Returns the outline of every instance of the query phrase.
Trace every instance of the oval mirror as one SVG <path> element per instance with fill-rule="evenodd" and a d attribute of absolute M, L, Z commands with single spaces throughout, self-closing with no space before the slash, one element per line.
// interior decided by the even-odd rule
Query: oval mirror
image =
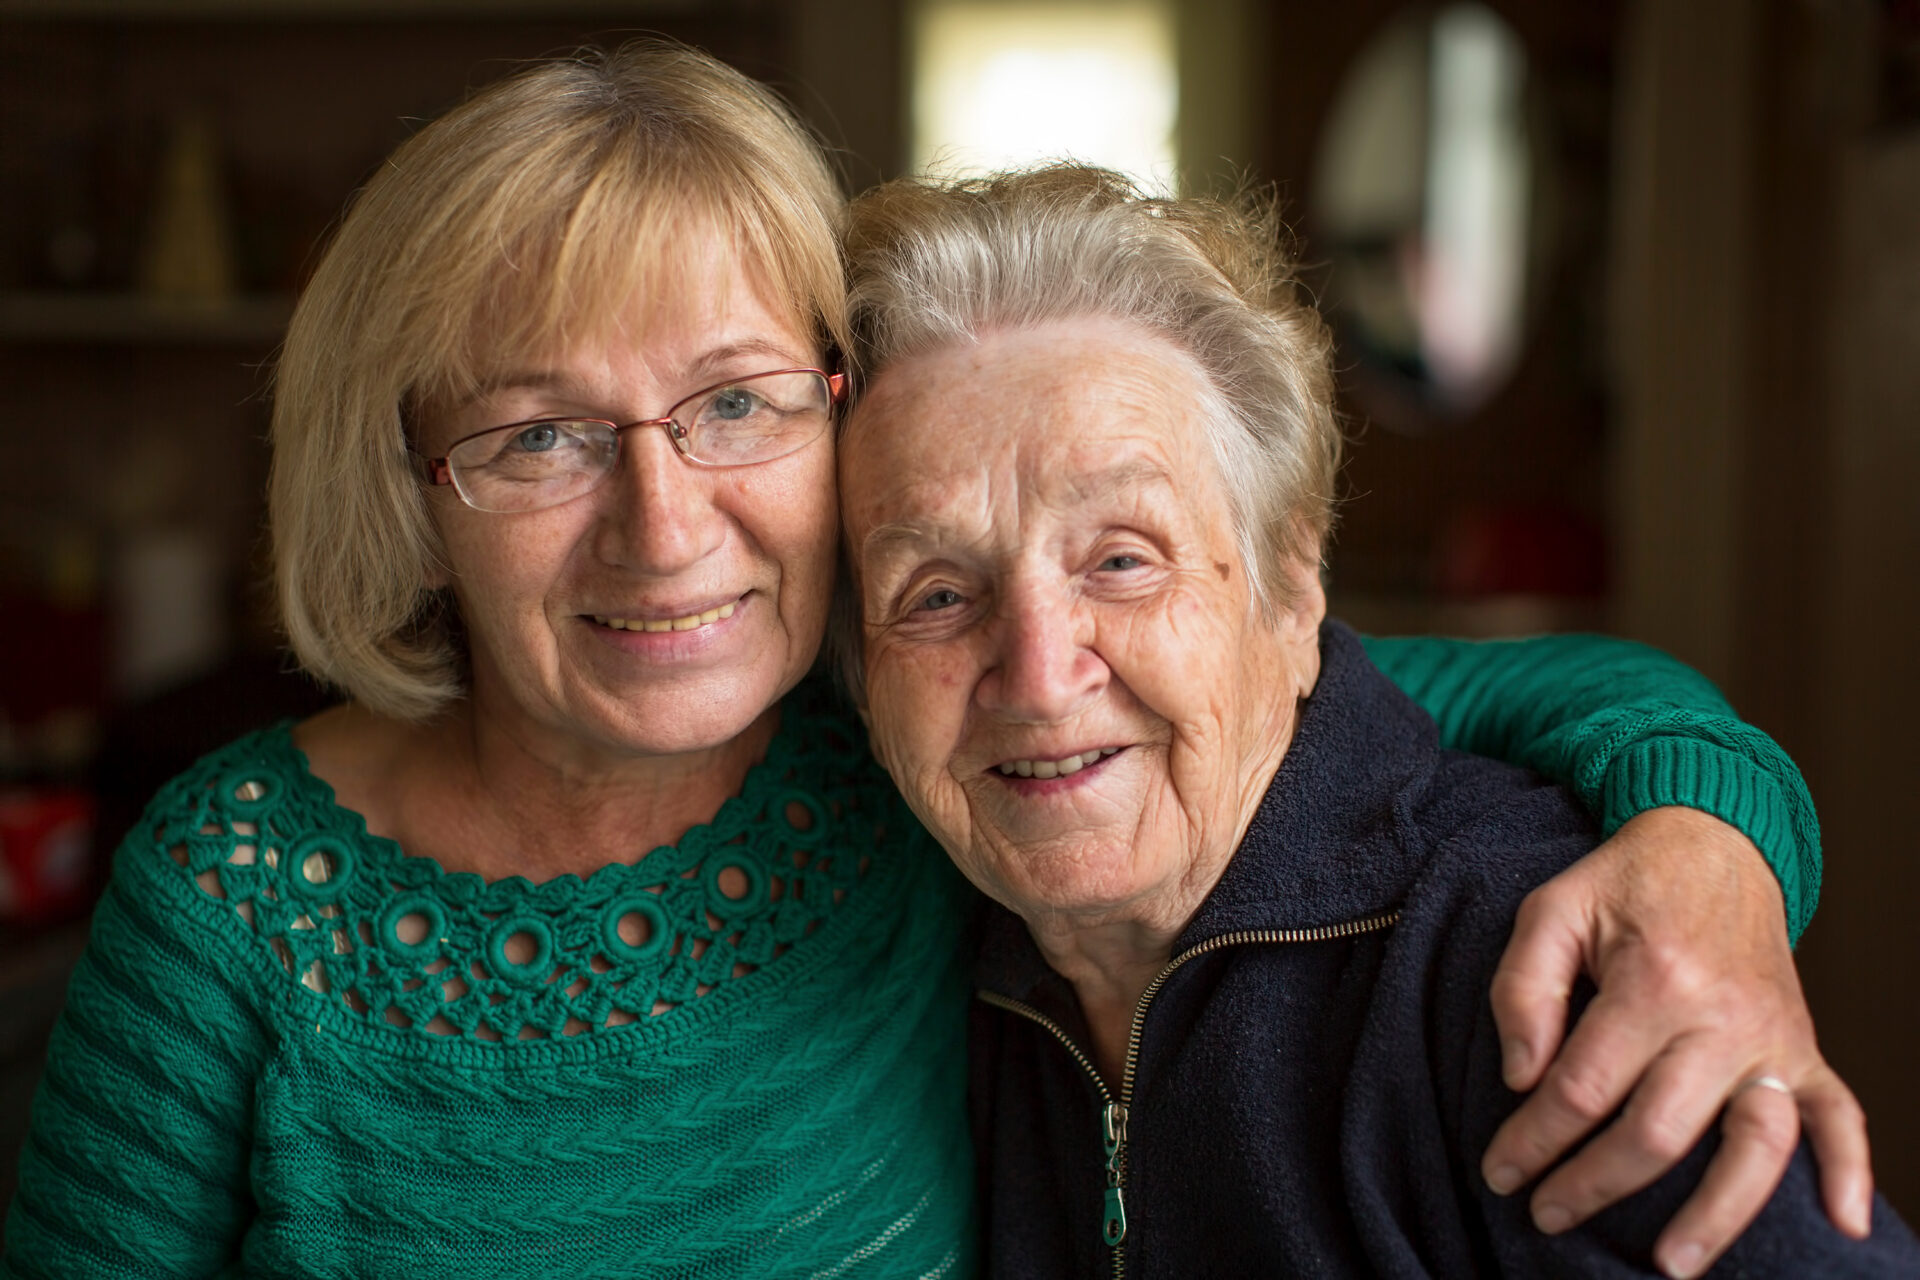
<path fill-rule="evenodd" d="M 1344 76 L 1319 140 L 1308 201 L 1311 251 L 1327 262 L 1324 302 L 1338 334 L 1351 388 L 1367 413 L 1388 427 L 1416 432 L 1464 419 L 1503 386 L 1517 362 L 1525 334 L 1530 292 L 1537 292 L 1541 243 L 1537 130 L 1532 127 L 1525 51 L 1513 28 L 1485 4 L 1457 3 L 1400 13 L 1367 44 Z"/>

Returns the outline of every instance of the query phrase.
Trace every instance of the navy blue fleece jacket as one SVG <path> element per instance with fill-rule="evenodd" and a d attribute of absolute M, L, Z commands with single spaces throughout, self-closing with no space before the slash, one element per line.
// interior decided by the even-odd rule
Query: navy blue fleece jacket
<path fill-rule="evenodd" d="M 1314 941 L 1229 940 L 1177 967 L 1151 1000 L 1130 1091 L 1107 1093 L 1061 1039 L 1090 1044 L 1070 986 L 1046 966 L 1017 917 L 990 905 L 979 923 L 979 987 L 1030 1012 L 975 1001 L 971 1081 L 983 1218 L 994 1276 L 1074 1277 L 1115 1274 L 1107 1236 L 1124 1213 L 1123 1262 L 1126 1276 L 1619 1276 L 1652 1274 L 1651 1243 L 1699 1179 L 1714 1146 L 1711 1138 L 1663 1180 L 1572 1232 L 1548 1238 L 1529 1223 L 1525 1195 L 1494 1197 L 1477 1174 L 1480 1153 L 1519 1099 L 1503 1087 L 1488 988 L 1522 897 L 1594 846 L 1598 834 L 1567 794 L 1505 764 L 1439 750 L 1433 723 L 1370 664 L 1349 630 L 1332 623 L 1322 633 L 1323 670 L 1292 744 L 1232 862 L 1175 947 L 1174 954 L 1245 931 L 1315 931 L 1393 916 L 1395 922 Z M 1920 1276 L 1920 1245 L 1884 1203 L 1876 1203 L 1872 1238 L 1854 1243 L 1828 1224 L 1804 1145 L 1764 1213 L 1721 1261 L 1716 1274 L 1750 1276 Z M 1109 1148 L 1102 1123 L 1111 1102 L 1126 1105 L 1123 1147 Z"/>

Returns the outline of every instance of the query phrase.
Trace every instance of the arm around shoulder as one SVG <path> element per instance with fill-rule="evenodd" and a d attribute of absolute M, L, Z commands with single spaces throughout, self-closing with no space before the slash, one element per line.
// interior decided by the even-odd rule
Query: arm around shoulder
<path fill-rule="evenodd" d="M 1523 640 L 1477 642 L 1424 637 L 1365 640 L 1370 657 L 1436 720 L 1444 745 L 1521 764 L 1571 788 L 1609 836 L 1637 814 L 1673 804 L 1707 812 L 1742 831 L 1764 855 L 1782 886 L 1790 937 L 1797 939 L 1817 904 L 1821 868 L 1819 827 L 1810 795 L 1794 762 L 1765 733 L 1739 720 L 1713 684 L 1683 663 L 1645 645 L 1598 635 L 1556 635 Z"/>

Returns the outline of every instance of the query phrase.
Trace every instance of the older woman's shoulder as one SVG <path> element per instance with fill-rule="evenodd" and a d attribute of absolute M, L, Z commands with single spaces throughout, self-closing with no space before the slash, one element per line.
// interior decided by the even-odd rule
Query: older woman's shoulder
<path fill-rule="evenodd" d="M 1396 930 L 1410 951 L 1438 970 L 1479 974 L 1474 984 L 1491 977 L 1511 932 L 1514 916 L 1527 895 L 1591 851 L 1603 837 L 1593 821 L 1568 791 L 1524 769 L 1463 753 L 1442 752 L 1428 781 L 1408 806 L 1420 851 Z"/>

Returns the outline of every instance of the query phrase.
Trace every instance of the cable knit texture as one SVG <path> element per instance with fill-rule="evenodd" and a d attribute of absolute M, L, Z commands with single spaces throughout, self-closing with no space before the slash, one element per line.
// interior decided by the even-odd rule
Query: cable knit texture
<path fill-rule="evenodd" d="M 965 990 L 957 943 L 968 894 L 870 760 L 858 725 L 811 685 L 789 699 L 779 737 L 740 795 L 675 847 L 629 851 L 591 878 L 488 883 L 406 855 L 336 803 L 279 726 L 216 752 L 161 792 L 122 850 L 54 1038 L 21 1164 L 0 1275 L 24 1278 L 146 1276 L 966 1276 L 972 1268 L 971 1184 L 961 1108 Z M 1446 745 L 1511 759 L 1570 784 L 1611 830 L 1640 808 L 1675 802 L 1709 809 L 1748 831 L 1780 871 L 1796 933 L 1818 890 L 1818 834 L 1800 777 L 1767 738 L 1737 721 L 1708 681 L 1656 651 L 1596 636 L 1509 643 L 1369 641 L 1370 654 L 1438 721 Z"/>
<path fill-rule="evenodd" d="M 1766 857 L 1782 886 L 1790 938 L 1797 942 L 1817 906 L 1821 874 L 1820 830 L 1811 797 L 1792 760 L 1767 734 L 1741 721 L 1713 684 L 1691 668 L 1650 647 L 1602 636 L 1564 634 L 1521 641 L 1365 640 L 1367 655 L 1438 723 L 1444 746 L 1522 764 L 1569 787 L 1609 835 L 1638 812 L 1670 804 L 1707 811 L 1743 831 Z"/>
<path fill-rule="evenodd" d="M 765 761 L 707 827 L 585 879 L 483 881 L 407 855 L 336 803 L 279 725 L 212 754 L 162 792 L 121 852 L 52 1049 L 9 1223 L 7 1269 L 16 1276 L 208 1276 L 233 1268 L 271 1276 L 912 1276 L 968 1274 L 972 1203 L 962 1099 L 964 985 L 957 966 L 961 887 L 870 760 L 857 726 L 797 699 Z"/>

